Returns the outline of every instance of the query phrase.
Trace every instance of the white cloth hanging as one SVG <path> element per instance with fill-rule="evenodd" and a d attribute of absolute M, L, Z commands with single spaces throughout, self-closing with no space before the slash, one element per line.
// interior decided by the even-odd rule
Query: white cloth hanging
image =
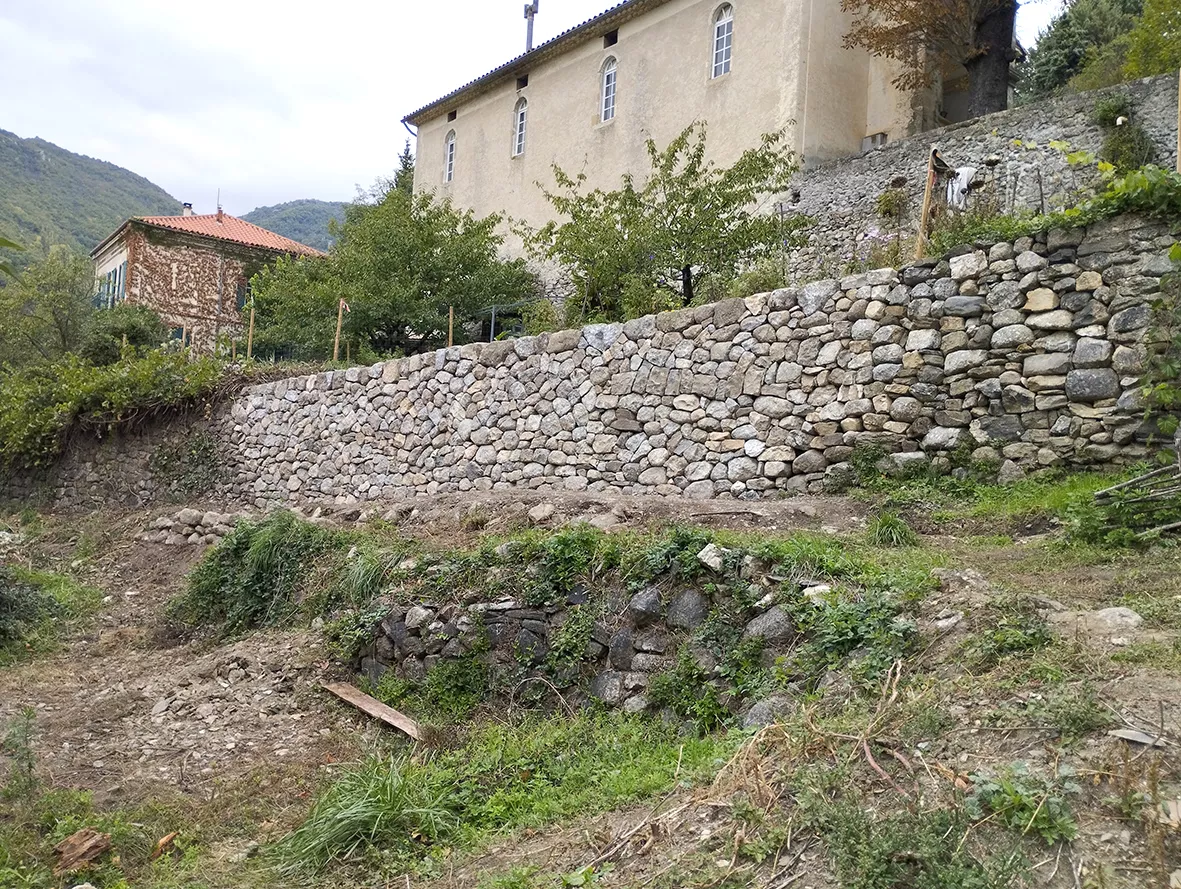
<path fill-rule="evenodd" d="M 967 200 L 971 185 L 976 176 L 977 169 L 973 167 L 956 168 L 954 177 L 949 181 L 947 188 L 947 203 L 949 207 L 958 210 L 965 210 L 967 206 Z"/>

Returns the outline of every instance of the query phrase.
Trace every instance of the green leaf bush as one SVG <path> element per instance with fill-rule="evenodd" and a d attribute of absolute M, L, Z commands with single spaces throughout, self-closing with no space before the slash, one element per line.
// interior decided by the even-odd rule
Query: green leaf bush
<path fill-rule="evenodd" d="M 152 351 L 141 357 L 127 357 L 105 367 L 96 367 L 71 354 L 57 363 L 18 369 L 0 367 L 0 470 L 49 466 L 62 454 L 72 434 L 79 431 L 102 433 L 118 428 L 132 428 L 163 414 L 193 408 L 213 397 L 224 382 L 222 365 L 212 359 L 191 359 L 187 354 Z"/>

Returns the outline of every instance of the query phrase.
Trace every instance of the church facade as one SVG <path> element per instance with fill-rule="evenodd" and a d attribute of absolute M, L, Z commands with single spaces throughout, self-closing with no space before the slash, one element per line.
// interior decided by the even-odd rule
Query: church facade
<path fill-rule="evenodd" d="M 650 137 L 662 149 L 693 121 L 707 124 L 709 159 L 728 166 L 767 133 L 781 131 L 806 165 L 856 154 L 928 127 L 932 114 L 928 95 L 895 89 L 893 64 L 842 46 L 850 22 L 837 0 L 627 0 L 405 117 L 417 129 L 416 191 L 431 191 L 480 216 L 496 212 L 538 227 L 553 216 L 538 184 L 553 185 L 553 164 L 572 175 L 586 174 L 588 188 L 615 189 L 626 172 L 641 176 L 650 168 L 645 145 Z"/>

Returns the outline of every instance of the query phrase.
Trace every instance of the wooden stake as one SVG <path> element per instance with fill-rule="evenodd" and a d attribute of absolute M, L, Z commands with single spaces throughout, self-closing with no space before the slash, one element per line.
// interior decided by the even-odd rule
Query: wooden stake
<path fill-rule="evenodd" d="M 935 170 L 934 161 L 936 149 L 932 148 L 929 157 L 925 195 L 920 220 L 919 232 L 916 247 L 915 259 L 920 260 L 924 258 L 927 244 L 929 216 L 931 207 L 935 178 Z"/>
<path fill-rule="evenodd" d="M 342 327 L 343 319 L 343 314 L 345 302 L 342 297 L 339 302 L 338 309 L 338 318 L 335 336 L 333 356 L 333 362 L 339 361 L 339 350 Z"/>
<path fill-rule="evenodd" d="M 248 332 L 247 347 L 247 352 L 246 356 L 248 361 L 252 359 L 252 354 L 253 338 L 255 323 L 255 309 L 252 304 L 251 308 Z"/>
<path fill-rule="evenodd" d="M 454 343 L 454 306 L 449 306 L 449 324 L 448 347 L 449 348 L 453 347 Z"/>
<path fill-rule="evenodd" d="M 1181 174 L 1181 72 L 1179 72 L 1178 118 L 1178 132 L 1177 155 L 1177 171 Z"/>
<path fill-rule="evenodd" d="M 351 363 L 351 341 L 346 341 L 346 363 Z"/>

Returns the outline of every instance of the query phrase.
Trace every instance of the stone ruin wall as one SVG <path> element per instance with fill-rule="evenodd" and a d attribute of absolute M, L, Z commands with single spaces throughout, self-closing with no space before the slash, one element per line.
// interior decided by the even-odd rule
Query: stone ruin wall
<path fill-rule="evenodd" d="M 116 502 L 138 505 L 167 497 L 167 486 L 151 474 L 153 449 L 203 430 L 217 439 L 223 460 L 221 499 L 258 508 L 301 502 L 361 503 L 446 492 L 528 489 L 747 498 L 829 490 L 851 480 L 854 447 L 872 444 L 890 453 L 882 468 L 900 472 L 930 463 L 949 470 L 953 457 L 994 463 L 1006 478 L 1047 467 L 1123 465 L 1149 456 L 1140 397 L 1146 338 L 1176 232 L 1127 216 L 1099 224 L 895 270 L 886 269 L 629 321 L 488 344 L 474 344 L 374 365 L 274 382 L 248 389 L 211 419 L 79 447 L 42 483 L 64 507 Z M 21 477 L 6 483 L 9 498 L 28 495 L 35 481 Z"/>
<path fill-rule="evenodd" d="M 791 279 L 802 282 L 847 274 L 851 268 L 864 268 L 875 242 L 880 248 L 897 235 L 898 226 L 878 215 L 877 200 L 896 177 L 904 177 L 909 209 L 902 227 L 902 238 L 912 252 L 922 205 L 929 150 L 936 147 L 952 167 L 975 167 L 985 174 L 985 159 L 992 155 L 1000 159 L 988 189 L 1005 210 L 1055 210 L 1063 208 L 1076 186 L 1087 184 L 1066 164 L 1063 152 L 1048 147 L 1055 140 L 1098 155 L 1106 135 L 1095 121 L 1096 102 L 1111 95 L 1126 95 L 1131 101 L 1133 121 L 1145 128 L 1157 148 L 1156 164 L 1171 170 L 1177 162 L 1178 127 L 1178 75 L 1173 73 L 1092 92 L 1065 95 L 897 141 L 858 157 L 829 162 L 798 176 L 793 185 L 798 201 L 785 200 L 790 211 L 811 217 L 815 224 L 807 230 L 808 244 L 790 253 L 787 263 Z"/>

